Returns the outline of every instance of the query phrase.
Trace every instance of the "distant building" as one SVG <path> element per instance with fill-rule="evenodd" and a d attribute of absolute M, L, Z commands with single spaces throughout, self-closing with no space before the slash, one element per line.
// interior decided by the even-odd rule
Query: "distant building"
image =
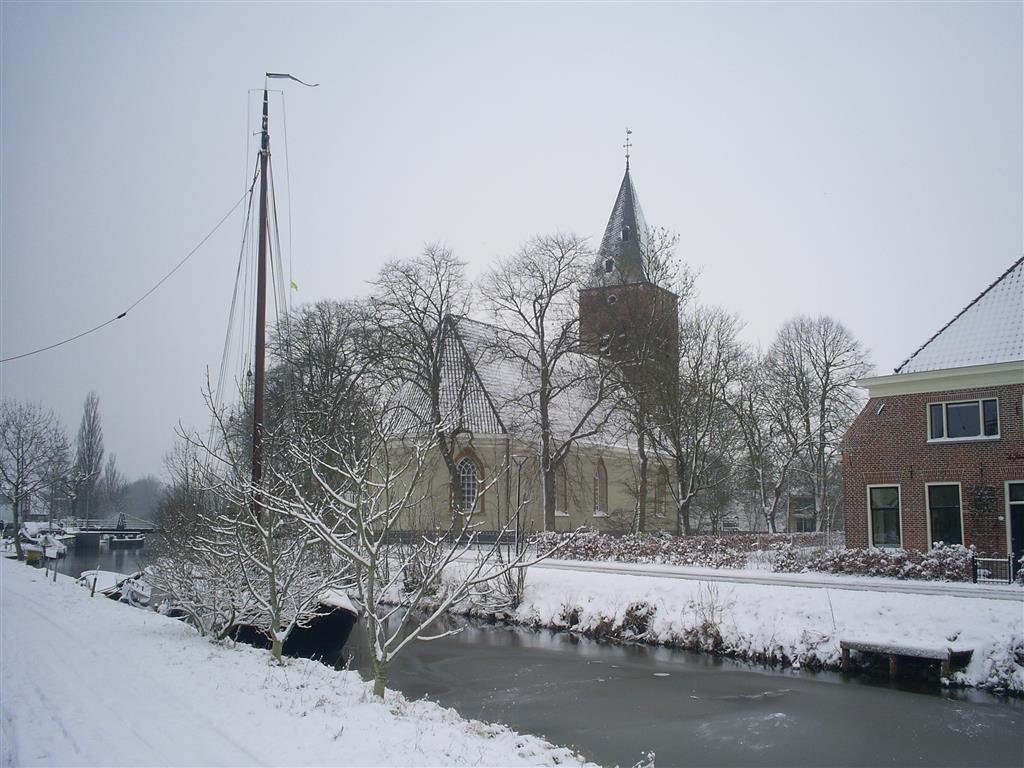
<path fill-rule="evenodd" d="M 843 444 L 843 489 L 847 547 L 901 547 L 926 550 L 936 542 L 975 545 L 980 553 L 1024 555 L 1024 257 L 1018 261 L 896 369 L 893 374 L 865 379 L 858 383 L 869 390 L 869 400 L 848 431 Z"/>

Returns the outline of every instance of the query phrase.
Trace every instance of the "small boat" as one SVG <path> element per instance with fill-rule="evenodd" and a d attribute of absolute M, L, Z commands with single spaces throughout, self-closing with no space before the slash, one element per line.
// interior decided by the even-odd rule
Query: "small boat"
<path fill-rule="evenodd" d="M 140 547 L 145 544 L 145 534 L 128 534 L 118 533 L 109 536 L 108 543 L 110 548 L 131 548 Z"/>
<path fill-rule="evenodd" d="M 77 581 L 79 585 L 113 599 L 128 603 L 134 606 L 141 607 L 147 606 L 151 600 L 152 594 L 150 585 L 144 581 L 144 571 L 139 571 L 129 575 L 111 571 L 97 570 L 88 570 L 81 573 Z"/>

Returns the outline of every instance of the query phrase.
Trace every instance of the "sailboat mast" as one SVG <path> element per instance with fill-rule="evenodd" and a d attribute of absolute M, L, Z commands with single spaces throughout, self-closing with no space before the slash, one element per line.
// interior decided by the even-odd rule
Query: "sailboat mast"
<path fill-rule="evenodd" d="M 257 285 L 255 331 L 255 364 L 254 379 L 252 453 L 252 484 L 255 491 L 262 479 L 262 448 L 264 425 L 265 349 L 266 301 L 266 273 L 268 230 L 268 170 L 269 156 L 268 105 L 268 90 L 265 83 L 263 95 L 260 161 L 260 193 Z M 254 495 L 254 508 L 259 506 L 258 496 Z"/>

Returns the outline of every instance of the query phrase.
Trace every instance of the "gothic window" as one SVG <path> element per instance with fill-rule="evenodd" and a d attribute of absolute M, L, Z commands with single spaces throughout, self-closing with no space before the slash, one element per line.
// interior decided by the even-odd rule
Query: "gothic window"
<path fill-rule="evenodd" d="M 555 473 L 555 513 L 559 516 L 569 516 L 568 497 L 568 486 L 566 469 L 563 464 Z"/>
<path fill-rule="evenodd" d="M 480 473 L 476 462 L 469 456 L 465 456 L 458 462 L 457 466 L 459 481 L 459 486 L 456 500 L 461 510 L 466 511 L 474 510 L 477 504 L 480 484 Z"/>
<path fill-rule="evenodd" d="M 602 459 L 598 459 L 593 480 L 593 498 L 594 506 L 593 511 L 595 515 L 603 515 L 607 514 L 608 508 L 608 480 L 606 467 Z"/>
<path fill-rule="evenodd" d="M 668 485 L 669 481 L 668 470 L 664 467 L 659 467 L 656 474 L 655 487 L 655 516 L 662 517 L 666 516 L 669 489 Z"/>
<path fill-rule="evenodd" d="M 614 259 L 611 258 L 607 258 L 604 263 L 605 274 L 609 274 L 613 272 L 615 264 L 614 263 Z"/>

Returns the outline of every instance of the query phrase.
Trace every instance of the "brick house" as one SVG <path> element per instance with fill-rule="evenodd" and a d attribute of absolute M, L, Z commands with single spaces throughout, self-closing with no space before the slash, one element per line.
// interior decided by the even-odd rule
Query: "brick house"
<path fill-rule="evenodd" d="M 1019 260 L 895 370 L 893 374 L 865 379 L 857 383 L 868 389 L 869 399 L 843 439 L 843 483 L 846 544 L 850 547 L 900 547 L 925 550 L 938 541 L 976 546 L 980 553 L 1019 558 L 1024 552 L 1024 258 Z"/>

